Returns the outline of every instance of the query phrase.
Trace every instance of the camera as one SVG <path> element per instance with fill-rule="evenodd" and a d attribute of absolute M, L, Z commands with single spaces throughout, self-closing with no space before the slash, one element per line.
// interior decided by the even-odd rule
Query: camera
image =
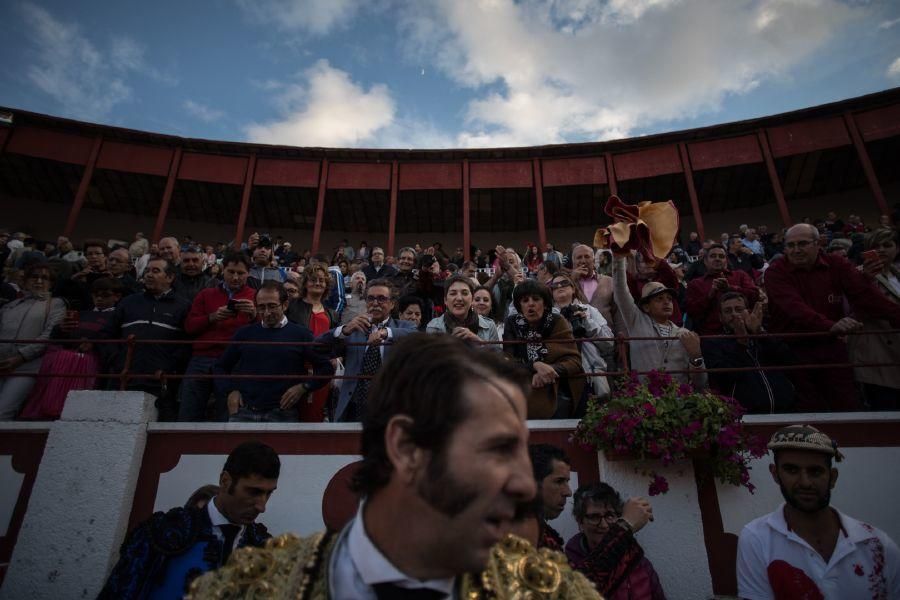
<path fill-rule="evenodd" d="M 575 313 L 580 309 L 572 304 L 571 304 L 560 309 L 560 314 L 568 320 L 572 328 L 574 338 L 582 338 L 587 337 L 585 319 L 581 317 L 576 317 Z"/>
<path fill-rule="evenodd" d="M 268 234 L 264 234 L 259 237 L 258 246 L 265 248 L 272 248 L 272 239 Z"/>
<path fill-rule="evenodd" d="M 231 299 L 229 299 L 227 303 L 227 310 L 228 310 L 235 313 L 238 312 L 236 301 L 237 300 Z"/>

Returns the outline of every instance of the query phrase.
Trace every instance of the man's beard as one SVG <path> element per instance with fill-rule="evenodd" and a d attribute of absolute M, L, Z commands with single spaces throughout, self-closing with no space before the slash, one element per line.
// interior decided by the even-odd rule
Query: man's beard
<path fill-rule="evenodd" d="M 417 494 L 430 506 L 446 516 L 452 518 L 463 512 L 476 499 L 478 492 L 475 486 L 465 484 L 457 480 L 449 471 L 445 452 L 433 454 L 426 471 L 426 477 L 417 484 Z"/>
<path fill-rule="evenodd" d="M 809 508 L 800 503 L 786 488 L 784 485 L 779 482 L 779 487 L 783 497 L 788 504 L 795 509 L 808 514 L 816 513 L 826 508 L 830 505 L 831 490 L 830 485 L 824 494 L 820 496 L 818 501 L 813 508 Z"/>

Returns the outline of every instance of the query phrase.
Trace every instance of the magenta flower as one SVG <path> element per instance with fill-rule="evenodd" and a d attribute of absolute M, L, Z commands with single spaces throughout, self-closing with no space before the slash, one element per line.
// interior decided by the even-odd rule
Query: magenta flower
<path fill-rule="evenodd" d="M 665 477 L 654 474 L 653 479 L 648 488 L 648 494 L 651 496 L 655 496 L 669 492 L 669 485 Z"/>

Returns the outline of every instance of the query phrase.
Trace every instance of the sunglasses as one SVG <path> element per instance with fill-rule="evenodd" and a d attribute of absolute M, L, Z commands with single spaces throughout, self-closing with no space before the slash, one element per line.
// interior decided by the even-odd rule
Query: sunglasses
<path fill-rule="evenodd" d="M 549 286 L 551 290 L 553 290 L 568 287 L 572 287 L 571 283 L 567 281 L 560 281 L 558 282 L 552 282 Z"/>

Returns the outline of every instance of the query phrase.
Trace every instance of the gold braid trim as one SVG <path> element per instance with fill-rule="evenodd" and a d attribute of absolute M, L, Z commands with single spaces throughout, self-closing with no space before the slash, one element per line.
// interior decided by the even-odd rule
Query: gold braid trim
<path fill-rule="evenodd" d="M 464 600 L 576 600 L 603 600 L 590 581 L 582 574 L 571 569 L 565 555 L 545 548 L 537 550 L 528 541 L 510 534 L 492 548 L 487 568 L 478 576 L 468 575 L 463 577 L 460 597 Z"/>
<path fill-rule="evenodd" d="M 225 567 L 205 574 L 193 582 L 184 600 L 325 600 L 329 597 L 327 567 L 338 536 L 319 533 L 305 538 L 285 534 L 269 540 L 263 548 L 242 548 L 234 551 Z M 492 548 L 487 568 L 479 575 L 464 575 L 460 583 L 460 600 L 603 600 L 590 581 L 577 571 L 572 570 L 563 554 L 547 549 L 536 549 L 524 539 L 509 535 Z"/>
<path fill-rule="evenodd" d="M 293 534 L 285 534 L 268 540 L 263 548 L 246 547 L 235 550 L 230 556 L 227 564 L 218 570 L 204 574 L 192 583 L 185 600 L 228 600 L 233 599 L 262 600 L 325 600 L 328 596 L 327 563 L 338 536 L 318 533 L 303 539 Z"/>

